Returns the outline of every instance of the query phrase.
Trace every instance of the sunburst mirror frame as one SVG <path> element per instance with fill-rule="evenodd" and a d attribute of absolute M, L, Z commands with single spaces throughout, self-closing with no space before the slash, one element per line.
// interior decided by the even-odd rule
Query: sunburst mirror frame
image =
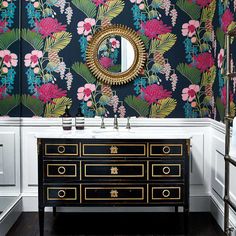
<path fill-rule="evenodd" d="M 102 28 L 95 33 L 90 41 L 89 41 L 86 53 L 86 62 L 90 70 L 96 78 L 106 84 L 113 85 L 121 85 L 129 82 L 137 76 L 141 71 L 144 66 L 146 58 L 145 46 L 142 40 L 138 34 L 132 29 L 126 26 L 115 24 L 117 25 L 112 25 Z M 110 36 L 114 36 L 112 35 L 117 35 L 124 38 L 130 42 L 134 50 L 134 59 L 133 63 L 129 69 L 123 72 L 116 73 L 106 70 L 99 62 L 98 57 L 98 53 L 99 47 L 104 40 Z"/>

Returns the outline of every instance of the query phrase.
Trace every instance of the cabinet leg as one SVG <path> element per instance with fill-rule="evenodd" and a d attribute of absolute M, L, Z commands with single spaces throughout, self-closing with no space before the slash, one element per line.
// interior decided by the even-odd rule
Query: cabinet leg
<path fill-rule="evenodd" d="M 39 230 L 40 236 L 43 236 L 44 234 L 44 208 L 39 208 Z"/>
<path fill-rule="evenodd" d="M 178 213 L 178 206 L 175 206 L 175 213 Z"/>
<path fill-rule="evenodd" d="M 189 233 L 189 209 L 188 208 L 184 208 L 184 227 L 185 235 L 188 235 Z"/>
<path fill-rule="evenodd" d="M 56 207 L 53 207 L 53 215 L 55 218 L 56 214 Z"/>

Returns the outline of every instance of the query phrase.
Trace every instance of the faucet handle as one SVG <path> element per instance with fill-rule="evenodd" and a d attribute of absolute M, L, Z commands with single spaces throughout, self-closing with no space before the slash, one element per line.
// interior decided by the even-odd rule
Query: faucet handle
<path fill-rule="evenodd" d="M 104 117 L 105 116 L 101 116 L 101 120 L 102 118 L 101 123 L 101 127 L 99 128 L 104 129 L 105 128 Z"/>
<path fill-rule="evenodd" d="M 130 121 L 130 117 L 127 117 L 127 120 L 126 129 L 131 129 Z"/>

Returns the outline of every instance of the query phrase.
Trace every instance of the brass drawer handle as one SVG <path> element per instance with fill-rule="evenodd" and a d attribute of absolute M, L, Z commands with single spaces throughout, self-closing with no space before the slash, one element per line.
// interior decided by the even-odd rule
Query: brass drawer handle
<path fill-rule="evenodd" d="M 118 198 L 118 191 L 116 190 L 111 190 L 110 193 L 111 198 Z"/>
<path fill-rule="evenodd" d="M 168 146 L 164 146 L 163 149 L 163 153 L 165 154 L 169 154 L 170 152 L 170 147 Z"/>
<path fill-rule="evenodd" d="M 66 171 L 66 168 L 63 166 L 59 166 L 58 168 L 58 172 L 60 175 L 64 175 Z"/>
<path fill-rule="evenodd" d="M 111 174 L 112 175 L 118 175 L 118 171 L 119 171 L 117 167 L 112 167 L 110 168 Z"/>
<path fill-rule="evenodd" d="M 113 154 L 118 154 L 118 147 L 116 146 L 111 146 L 110 149 L 110 153 Z"/>
<path fill-rule="evenodd" d="M 59 190 L 58 193 L 58 197 L 60 198 L 64 198 L 66 194 L 65 190 Z"/>
<path fill-rule="evenodd" d="M 58 149 L 58 153 L 63 154 L 65 151 L 65 146 L 58 146 L 57 151 Z"/>
<path fill-rule="evenodd" d="M 170 172 L 170 167 L 165 166 L 164 168 L 163 166 L 162 172 L 163 170 L 163 174 L 168 175 Z"/>
<path fill-rule="evenodd" d="M 164 198 L 168 198 L 170 195 L 170 191 L 166 189 L 162 191 L 162 194 Z"/>

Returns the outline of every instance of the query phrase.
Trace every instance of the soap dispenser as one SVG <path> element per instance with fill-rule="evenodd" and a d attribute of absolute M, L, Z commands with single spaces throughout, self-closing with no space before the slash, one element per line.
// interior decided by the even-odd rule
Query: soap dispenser
<path fill-rule="evenodd" d="M 62 124 L 63 130 L 71 130 L 72 128 L 72 118 L 69 112 L 69 109 L 68 104 L 65 109 L 65 112 L 62 117 Z"/>
<path fill-rule="evenodd" d="M 85 124 L 84 116 L 81 110 L 81 108 L 78 108 L 78 111 L 75 118 L 75 127 L 77 130 L 81 130 L 84 129 L 84 122 Z"/>

